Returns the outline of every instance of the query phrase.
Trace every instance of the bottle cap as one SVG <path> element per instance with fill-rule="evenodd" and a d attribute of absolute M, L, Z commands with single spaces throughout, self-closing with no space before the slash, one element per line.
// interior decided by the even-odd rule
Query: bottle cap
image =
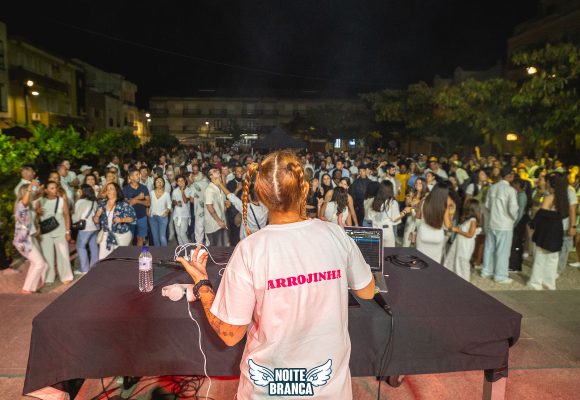
<path fill-rule="evenodd" d="M 143 246 L 142 248 L 142 252 L 147 251 L 149 251 L 149 246 Z"/>

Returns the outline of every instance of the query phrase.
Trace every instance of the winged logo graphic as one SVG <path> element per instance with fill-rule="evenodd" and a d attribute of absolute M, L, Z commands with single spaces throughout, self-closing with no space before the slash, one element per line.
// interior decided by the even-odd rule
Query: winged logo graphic
<path fill-rule="evenodd" d="M 311 369 L 306 372 L 306 382 L 307 382 L 316 387 L 325 385 L 329 380 L 332 373 L 332 360 L 330 359 L 325 363 Z M 257 364 L 251 359 L 248 360 L 250 378 L 252 379 L 255 385 L 264 387 L 273 382 L 275 382 L 275 376 L 273 371 L 263 366 Z"/>
<path fill-rule="evenodd" d="M 249 359 L 248 363 L 249 365 L 249 371 L 250 377 L 253 381 L 255 385 L 260 386 L 267 386 L 269 383 L 274 382 L 274 372 L 267 368 L 254 363 L 252 359 Z"/>

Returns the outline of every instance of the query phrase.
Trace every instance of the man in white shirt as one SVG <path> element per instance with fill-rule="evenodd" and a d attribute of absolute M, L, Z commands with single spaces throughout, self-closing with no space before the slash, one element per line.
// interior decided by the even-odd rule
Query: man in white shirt
<path fill-rule="evenodd" d="M 18 192 L 21 186 L 25 185 L 26 184 L 30 184 L 35 177 L 36 175 L 34 170 L 32 166 L 28 165 L 26 165 L 21 168 L 20 174 L 21 172 L 21 180 L 16 186 L 14 190 L 16 197 L 18 197 Z"/>
<path fill-rule="evenodd" d="M 149 170 L 147 166 L 143 165 L 139 168 L 140 178 L 139 183 L 145 186 L 146 186 L 150 193 L 154 192 L 155 189 L 154 184 L 154 178 L 150 176 L 149 175 Z"/>
<path fill-rule="evenodd" d="M 68 199 L 69 207 L 70 209 L 74 203 L 74 195 L 72 187 L 69 184 L 67 179 L 68 173 L 68 172 L 65 165 L 61 164 L 57 169 L 57 171 L 60 177 L 60 182 L 61 186 L 66 193 Z"/>
<path fill-rule="evenodd" d="M 489 278 L 493 277 L 496 282 L 508 284 L 512 282 L 508 274 L 510 252 L 512 243 L 514 224 L 517 219 L 519 210 L 516 191 L 511 185 L 515 175 L 511 167 L 507 166 L 501 170 L 502 180 L 491 186 L 487 194 L 485 205 L 489 213 L 490 218 L 489 223 L 489 229 L 486 235 L 483 268 L 481 274 L 483 278 Z"/>
<path fill-rule="evenodd" d="M 211 182 L 214 179 L 221 179 L 221 172 L 216 168 L 210 170 L 208 174 L 210 181 L 208 186 L 205 190 L 204 199 L 205 197 L 204 223 L 205 231 L 211 246 L 228 246 L 225 204 L 226 199 L 224 194 L 217 185 Z"/>
<path fill-rule="evenodd" d="M 81 185 L 83 184 L 86 177 L 86 176 L 90 174 L 92 170 L 92 167 L 88 165 L 82 165 L 80 168 L 80 174 L 76 175 L 79 185 Z"/>
<path fill-rule="evenodd" d="M 66 180 L 70 187 L 78 187 L 80 183 L 75 172 L 74 173 L 71 169 L 70 161 L 66 159 L 62 161 L 61 165 L 63 165 L 66 169 L 67 173 Z"/>
<path fill-rule="evenodd" d="M 384 180 L 388 180 L 392 183 L 393 187 L 394 196 L 397 197 L 400 190 L 401 186 L 400 182 L 396 179 L 396 169 L 395 165 L 391 164 L 387 164 L 386 168 L 385 166 L 385 171 Z"/>
<path fill-rule="evenodd" d="M 460 167 L 458 162 L 457 161 L 450 164 L 450 174 L 454 173 L 460 186 L 469 179 L 469 175 L 468 174 L 464 169 Z"/>

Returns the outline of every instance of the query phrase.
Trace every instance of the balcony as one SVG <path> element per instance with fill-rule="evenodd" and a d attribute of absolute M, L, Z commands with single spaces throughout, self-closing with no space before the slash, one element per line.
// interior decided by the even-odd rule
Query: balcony
<path fill-rule="evenodd" d="M 169 113 L 168 109 L 153 109 L 149 112 L 152 114 L 153 118 L 158 117 L 168 116 L 169 114 Z"/>
<path fill-rule="evenodd" d="M 209 115 L 214 116 L 226 116 L 227 114 L 227 109 L 210 109 L 209 111 Z"/>
<path fill-rule="evenodd" d="M 69 88 L 69 84 L 65 82 L 59 81 L 49 77 L 35 73 L 26 69 L 22 67 L 11 67 L 9 70 L 10 79 L 13 81 L 20 81 L 23 85 L 27 80 L 31 80 L 35 82 L 36 87 L 46 88 L 62 92 L 68 94 Z"/>
<path fill-rule="evenodd" d="M 202 114 L 200 109 L 183 109 L 183 116 L 201 116 Z"/>

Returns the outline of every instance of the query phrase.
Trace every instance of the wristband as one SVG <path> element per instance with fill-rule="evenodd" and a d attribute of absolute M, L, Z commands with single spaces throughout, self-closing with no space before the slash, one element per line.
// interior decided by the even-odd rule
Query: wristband
<path fill-rule="evenodd" d="M 203 286 L 207 286 L 212 289 L 213 289 L 211 282 L 207 279 L 202 279 L 204 280 L 200 280 L 197 284 L 195 284 L 192 290 L 195 297 L 199 299 L 199 289 Z"/>

